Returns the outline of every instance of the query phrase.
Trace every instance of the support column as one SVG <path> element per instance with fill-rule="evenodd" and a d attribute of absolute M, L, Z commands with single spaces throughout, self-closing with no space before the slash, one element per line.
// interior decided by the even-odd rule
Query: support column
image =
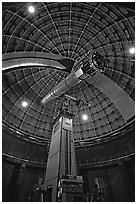
<path fill-rule="evenodd" d="M 53 123 L 53 128 L 51 141 L 48 160 L 47 163 L 47 168 L 46 175 L 44 183 L 44 188 L 46 192 L 47 197 L 46 201 L 50 201 L 54 202 L 59 201 L 68 201 L 66 195 L 66 193 L 64 197 L 64 193 L 68 191 L 69 192 L 73 191 L 73 193 L 79 189 L 79 184 L 82 185 L 83 181 L 81 176 L 77 176 L 77 169 L 75 153 L 73 135 L 72 122 L 74 115 L 69 110 L 69 103 L 68 99 L 67 99 L 64 104 L 62 110 L 58 116 L 56 118 Z M 80 192 L 82 192 L 82 186 L 80 186 L 81 188 Z"/>

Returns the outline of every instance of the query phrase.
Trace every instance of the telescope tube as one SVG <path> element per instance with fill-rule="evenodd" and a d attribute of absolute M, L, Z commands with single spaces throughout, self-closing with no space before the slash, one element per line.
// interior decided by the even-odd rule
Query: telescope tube
<path fill-rule="evenodd" d="M 73 87 L 74 85 L 78 83 L 82 80 L 87 78 L 87 77 L 92 75 L 96 72 L 103 72 L 105 69 L 105 60 L 103 55 L 97 52 L 94 52 L 90 59 L 88 60 L 83 61 L 83 66 L 76 71 L 73 70 L 70 75 L 56 86 L 42 99 L 41 103 L 44 104 L 54 99 L 59 97 L 60 96 L 69 89 Z"/>
<path fill-rule="evenodd" d="M 41 102 L 43 103 L 41 104 L 44 104 L 56 98 L 57 98 L 69 89 L 73 87 L 76 83 L 80 82 L 80 79 L 79 79 L 81 75 L 82 77 L 83 73 L 82 69 L 77 70 L 75 73 L 74 71 L 65 79 L 56 86 L 43 98 Z"/>

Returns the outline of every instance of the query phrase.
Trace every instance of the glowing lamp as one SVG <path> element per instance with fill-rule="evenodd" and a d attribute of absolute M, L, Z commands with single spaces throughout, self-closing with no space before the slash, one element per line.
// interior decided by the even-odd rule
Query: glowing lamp
<path fill-rule="evenodd" d="M 130 48 L 130 53 L 133 54 L 135 53 L 135 48 Z"/>
<path fill-rule="evenodd" d="M 27 107 L 28 105 L 29 104 L 25 101 L 22 102 L 22 107 Z"/>
<path fill-rule="evenodd" d="M 29 13 L 34 13 L 35 11 L 35 9 L 32 5 L 28 7 L 28 9 Z"/>
<path fill-rule="evenodd" d="M 82 117 L 82 118 L 85 122 L 88 118 L 88 117 L 85 113 Z"/>

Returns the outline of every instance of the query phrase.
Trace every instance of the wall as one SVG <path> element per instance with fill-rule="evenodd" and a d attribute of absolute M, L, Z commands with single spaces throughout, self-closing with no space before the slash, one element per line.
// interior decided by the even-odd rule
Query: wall
<path fill-rule="evenodd" d="M 48 153 L 47 149 L 47 145 L 37 143 L 24 138 L 23 137 L 23 136 L 18 137 L 18 134 L 9 130 L 7 127 L 7 130 L 4 126 L 2 133 L 2 153 L 10 156 L 18 158 L 20 160 L 22 159 L 27 160 L 30 162 L 42 163 L 45 164 L 47 159 Z"/>
<path fill-rule="evenodd" d="M 79 174 L 83 176 L 85 182 L 84 185 L 84 191 L 92 194 L 95 178 L 102 178 L 103 187 L 104 191 L 104 195 L 105 201 L 116 202 L 122 201 L 123 202 L 134 201 L 135 193 L 135 177 L 134 154 L 134 144 L 135 140 L 134 135 L 134 131 L 130 131 L 129 133 L 122 136 L 116 139 L 87 147 L 76 148 L 76 152 Z M 37 184 L 39 179 L 45 175 L 46 163 L 48 152 L 46 146 L 33 143 L 19 138 L 14 134 L 4 130 L 3 133 L 3 141 L 2 148 L 4 155 L 3 154 L 2 189 L 2 201 L 22 201 L 27 202 L 30 195 L 35 184 Z M 25 167 L 23 170 L 21 166 L 25 163 Z M 118 158 L 123 157 L 123 160 Z"/>
<path fill-rule="evenodd" d="M 114 165 L 98 168 L 85 168 L 80 170 L 80 174 L 83 175 L 85 185 L 84 187 L 84 191 L 89 193 L 92 194 L 94 188 L 95 178 L 100 178 L 102 179 L 104 195 L 104 201 L 107 202 L 134 202 L 135 200 L 135 176 L 134 159 L 124 162 L 120 162 Z"/>
<path fill-rule="evenodd" d="M 112 138 L 112 140 L 110 135 L 110 140 L 104 142 L 96 143 L 96 140 L 95 143 L 89 146 L 84 145 L 76 148 L 77 163 L 80 165 L 88 165 L 90 164 L 94 166 L 95 165 L 98 163 L 100 163 L 100 164 L 104 162 L 116 160 L 121 157 L 128 157 L 128 155 L 130 155 L 134 154 L 135 150 L 135 134 L 134 130 L 132 130 L 128 132 L 121 136 L 120 135 L 116 138 Z"/>
<path fill-rule="evenodd" d="M 10 164 L 8 163 L 2 162 L 2 198 L 4 198 L 3 202 L 4 201 L 7 201 L 7 192 L 8 188 L 12 175 L 14 167 L 14 164 Z"/>
<path fill-rule="evenodd" d="M 38 167 L 26 165 L 26 166 L 22 171 L 21 164 L 22 163 L 17 163 L 12 161 L 8 161 L 5 159 L 3 159 L 3 173 L 2 178 L 3 176 L 2 189 L 2 201 L 5 202 L 25 202 L 29 201 L 29 196 L 30 196 L 32 191 L 35 184 L 38 184 L 39 180 L 39 178 L 42 178 L 45 174 L 45 168 L 43 167 Z"/>
<path fill-rule="evenodd" d="M 77 147 L 76 152 L 79 174 L 83 175 L 84 183 L 84 192 L 92 194 L 94 188 L 94 184 L 97 179 L 101 180 L 104 191 L 104 201 L 111 202 L 134 202 L 135 198 L 135 134 L 134 130 L 130 130 L 122 136 L 120 135 L 116 138 L 105 142 L 92 145 L 88 147 Z"/>
<path fill-rule="evenodd" d="M 3 155 L 2 168 L 2 201 L 24 201 L 24 202 L 28 201 L 28 199 L 30 195 L 35 184 L 38 184 L 39 178 L 42 178 L 45 174 L 46 164 L 48 152 L 47 150 L 47 146 L 42 144 L 38 144 L 22 138 L 17 137 L 17 134 L 8 130 L 8 129 L 3 128 L 2 143 L 2 151 Z"/>

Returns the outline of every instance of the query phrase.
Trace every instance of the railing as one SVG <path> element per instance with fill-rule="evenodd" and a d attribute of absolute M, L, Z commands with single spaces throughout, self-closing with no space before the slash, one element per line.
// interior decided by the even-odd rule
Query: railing
<path fill-rule="evenodd" d="M 41 145 L 46 145 L 50 143 L 50 139 L 43 138 L 32 136 L 34 135 L 27 134 L 21 131 L 19 131 L 15 128 L 11 126 L 8 125 L 10 124 L 3 124 L 5 123 L 2 124 L 5 129 L 5 130 L 10 132 L 14 135 L 16 135 L 16 137 L 21 138 L 23 140 L 28 141 L 32 143 L 35 143 Z"/>
<path fill-rule="evenodd" d="M 36 166 L 46 167 L 46 163 L 42 162 L 44 163 L 30 160 L 17 157 L 4 153 L 2 153 L 3 158 L 6 158 L 6 160 L 18 163 L 22 163 L 23 162 L 27 163 L 27 165 L 31 165 Z"/>
<path fill-rule="evenodd" d="M 80 163 L 79 161 L 78 166 L 79 167 L 81 167 L 79 168 L 84 167 L 90 167 L 103 166 L 112 164 L 117 163 L 121 161 L 122 163 L 122 160 L 128 160 L 134 157 L 135 157 L 135 153 L 132 153 L 124 156 L 122 156 L 112 159 L 105 160 L 101 161 L 89 162 L 87 160 L 87 163 Z"/>
<path fill-rule="evenodd" d="M 131 121 L 127 124 L 123 126 L 115 131 L 104 135 L 99 136 L 96 138 L 85 138 L 81 140 L 74 140 L 75 144 L 76 147 L 80 147 L 89 146 L 102 143 L 103 142 L 110 141 L 121 137 L 122 136 L 135 129 L 135 121 L 133 120 Z M 84 132 L 83 133 L 84 135 Z"/>

